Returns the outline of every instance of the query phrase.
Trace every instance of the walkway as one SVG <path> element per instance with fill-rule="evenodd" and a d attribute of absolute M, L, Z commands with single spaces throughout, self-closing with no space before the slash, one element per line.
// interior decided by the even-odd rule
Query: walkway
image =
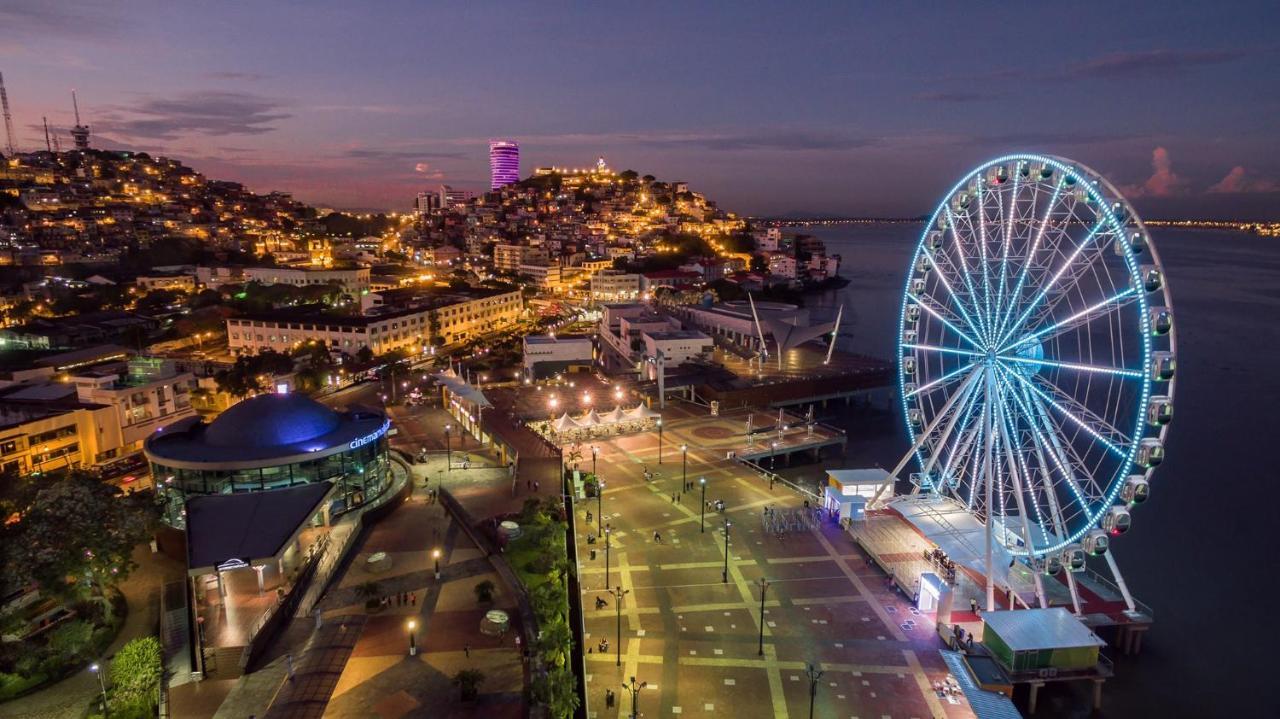
<path fill-rule="evenodd" d="M 120 587 L 126 599 L 128 614 L 120 632 L 98 663 L 109 666 L 109 659 L 130 640 L 142 636 L 157 634 L 159 619 L 159 592 L 165 581 L 183 580 L 183 568 L 180 563 L 158 553 L 152 553 L 148 544 L 135 546 L 132 559 L 139 565 Z M 97 679 L 87 670 L 75 674 L 60 682 L 35 693 L 0 705 L 0 719 L 60 719 L 70 716 L 79 717 L 100 691 Z"/>

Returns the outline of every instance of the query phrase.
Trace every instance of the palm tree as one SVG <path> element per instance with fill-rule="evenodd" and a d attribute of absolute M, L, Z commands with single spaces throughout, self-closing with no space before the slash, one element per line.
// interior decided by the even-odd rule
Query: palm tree
<path fill-rule="evenodd" d="M 564 718 L 572 716 L 580 704 L 580 698 L 576 690 L 577 683 L 574 675 L 568 668 L 553 668 L 546 676 L 544 695 L 549 714 L 553 717 Z"/>

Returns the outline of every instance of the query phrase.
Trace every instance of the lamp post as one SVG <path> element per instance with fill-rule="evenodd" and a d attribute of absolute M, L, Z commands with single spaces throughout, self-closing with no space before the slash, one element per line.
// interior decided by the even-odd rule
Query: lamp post
<path fill-rule="evenodd" d="M 814 707 L 818 682 L 825 672 L 812 664 L 807 664 L 805 672 L 810 684 L 810 696 L 809 719 L 813 719 Z"/>
<path fill-rule="evenodd" d="M 628 594 L 630 590 L 625 590 L 618 586 L 611 592 L 615 598 L 616 619 L 616 643 L 615 648 L 616 666 L 621 666 L 621 627 L 620 618 L 621 604 L 624 597 Z"/>
<path fill-rule="evenodd" d="M 89 666 L 90 671 L 96 675 L 99 681 L 102 697 L 103 709 L 104 717 L 109 717 L 109 712 L 107 691 L 105 685 L 105 681 L 99 664 L 94 663 Z"/>
<path fill-rule="evenodd" d="M 663 455 L 662 451 L 663 449 L 663 422 L 660 416 L 656 421 L 659 437 L 659 444 L 658 463 L 662 465 Z"/>
<path fill-rule="evenodd" d="M 606 526 L 604 532 L 605 536 L 606 562 L 606 576 L 605 581 L 606 589 L 609 585 L 610 561 L 610 545 L 611 527 Z"/>
<path fill-rule="evenodd" d="M 417 652 L 416 641 L 416 621 L 412 619 L 408 621 L 407 625 L 409 644 L 409 656 L 415 656 Z"/>
<path fill-rule="evenodd" d="M 444 428 L 444 432 L 446 440 L 446 471 L 451 471 L 451 424 L 446 424 Z"/>
<path fill-rule="evenodd" d="M 591 447 L 592 457 L 592 474 L 598 478 L 597 471 L 597 461 L 599 453 L 599 447 L 594 445 Z"/>
<path fill-rule="evenodd" d="M 549 421 L 554 421 L 555 417 L 555 412 L 558 405 L 558 397 L 552 396 L 548 401 L 549 415 Z"/>
<path fill-rule="evenodd" d="M 774 470 L 775 466 L 775 460 L 777 445 L 777 441 L 772 441 L 770 444 L 771 449 L 770 456 L 770 471 Z"/>
<path fill-rule="evenodd" d="M 727 518 L 724 522 L 725 551 L 724 570 L 723 568 L 722 579 L 723 583 L 727 583 L 729 559 L 730 531 L 731 523 Z"/>
<path fill-rule="evenodd" d="M 705 498 L 706 482 L 706 477 L 700 477 L 699 482 L 701 486 L 701 498 L 700 521 L 700 532 L 705 534 L 705 514 L 706 502 Z"/>
<path fill-rule="evenodd" d="M 763 647 L 765 596 L 770 583 L 767 578 L 761 577 L 757 582 L 761 592 L 760 615 L 760 624 L 759 645 L 758 656 L 764 656 Z"/>
<path fill-rule="evenodd" d="M 687 485 L 687 444 L 682 443 L 680 448 L 682 453 L 682 492 Z"/>
<path fill-rule="evenodd" d="M 434 560 L 434 577 L 437 581 L 440 577 L 440 561 L 441 551 L 438 547 L 432 550 L 432 556 Z"/>
<path fill-rule="evenodd" d="M 639 715 L 637 709 L 637 702 L 639 691 L 648 686 L 646 681 L 637 683 L 636 677 L 631 677 L 629 683 L 624 682 L 622 685 L 624 689 L 630 692 L 632 700 L 632 711 L 630 715 L 631 719 L 638 719 Z"/>
<path fill-rule="evenodd" d="M 604 490 L 605 484 L 601 479 L 597 477 L 597 525 L 599 526 L 603 521 L 602 516 L 602 495 Z"/>

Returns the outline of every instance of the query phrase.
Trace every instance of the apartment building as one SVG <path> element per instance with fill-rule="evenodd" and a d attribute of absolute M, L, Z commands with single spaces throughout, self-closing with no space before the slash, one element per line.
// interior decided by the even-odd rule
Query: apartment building
<path fill-rule="evenodd" d="M 501 272 L 514 273 L 518 272 L 522 264 L 540 264 L 549 262 L 549 255 L 546 248 L 539 246 L 534 246 L 510 244 L 497 244 L 494 249 L 494 264 L 495 270 Z"/>
<path fill-rule="evenodd" d="M 330 349 L 352 354 L 367 346 L 375 355 L 398 349 L 419 352 L 432 345 L 447 345 L 472 339 L 518 321 L 523 309 L 520 290 L 513 291 L 452 293 L 434 298 L 430 304 L 402 309 L 384 305 L 378 314 L 357 317 L 302 315 L 287 312 L 252 315 L 227 319 L 228 346 L 234 354 L 254 353 L 268 349 L 285 353 L 305 341 L 316 340 L 325 343 Z"/>
<path fill-rule="evenodd" d="M 341 285 L 346 293 L 358 297 L 369 290 L 371 273 L 369 268 L 364 267 L 349 269 L 319 268 L 297 268 L 251 267 L 243 270 L 243 281 L 248 282 L 254 281 L 264 284 L 287 284 L 297 286 L 320 285 L 334 283 Z"/>

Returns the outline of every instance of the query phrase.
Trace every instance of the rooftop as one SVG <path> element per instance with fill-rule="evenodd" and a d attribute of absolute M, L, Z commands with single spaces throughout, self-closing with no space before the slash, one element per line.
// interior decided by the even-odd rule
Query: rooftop
<path fill-rule="evenodd" d="M 1062 607 L 1041 608 L 987 612 L 982 615 L 985 627 L 995 633 L 1014 652 L 1094 646 L 1105 646 L 1105 642 L 1066 609 Z"/>

